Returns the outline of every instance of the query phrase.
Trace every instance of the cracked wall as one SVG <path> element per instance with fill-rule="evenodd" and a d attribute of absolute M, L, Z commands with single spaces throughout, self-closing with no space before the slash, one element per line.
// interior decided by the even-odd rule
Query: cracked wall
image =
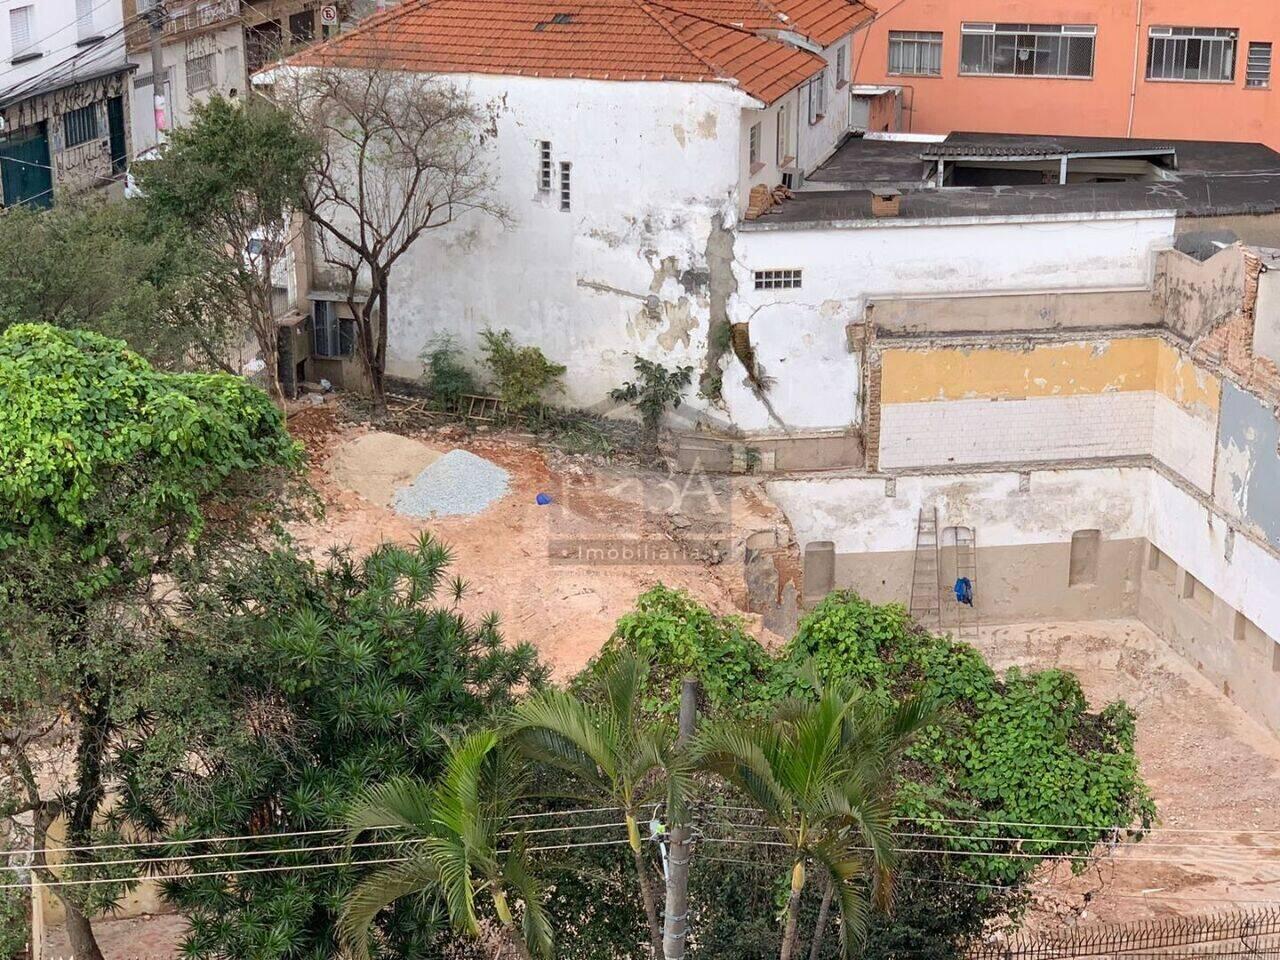
<path fill-rule="evenodd" d="M 447 333 L 477 363 L 479 333 L 486 328 L 509 329 L 519 343 L 538 345 L 551 360 L 568 365 L 562 404 L 609 411 L 619 408 L 607 393 L 632 377 L 637 354 L 671 368 L 689 364 L 700 370 L 707 361 L 710 325 L 727 317 L 735 281 L 731 268 L 735 223 L 738 137 L 730 135 L 747 97 L 722 84 L 631 83 L 478 76 L 464 80 L 476 101 L 503 97 L 504 107 L 489 160 L 497 194 L 512 216 L 509 225 L 469 214 L 451 227 L 428 231 L 392 272 L 389 372 L 402 378 L 421 375 L 421 354 L 435 336 Z M 562 211 L 558 190 L 538 190 L 538 142 L 551 142 L 552 162 L 572 164 L 570 210 Z M 710 402 L 689 390 L 679 416 L 719 415 Z"/>

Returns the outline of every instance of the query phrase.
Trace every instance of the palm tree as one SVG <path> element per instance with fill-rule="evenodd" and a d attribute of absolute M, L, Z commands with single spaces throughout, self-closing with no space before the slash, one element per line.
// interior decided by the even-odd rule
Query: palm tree
<path fill-rule="evenodd" d="M 779 960 L 792 960 L 799 940 L 798 915 L 809 860 L 818 864 L 825 876 L 824 906 L 814 932 L 814 950 L 820 947 L 832 898 L 839 904 L 846 955 L 865 934 L 871 901 L 882 907 L 889 904 L 894 860 L 891 826 L 895 766 L 914 734 L 935 720 L 936 710 L 932 699 L 910 699 L 891 709 L 875 705 L 870 698 L 842 684 L 822 688 L 814 679 L 818 700 L 782 702 L 769 720 L 762 722 L 731 722 L 712 725 L 695 738 L 694 751 L 702 767 L 727 781 L 763 811 L 764 822 L 775 829 L 789 849 L 791 884 Z"/>
<path fill-rule="evenodd" d="M 453 930 L 473 938 L 481 933 L 480 903 L 488 903 L 506 944 L 523 960 L 551 954 L 551 929 L 541 902 L 541 887 L 532 875 L 520 838 L 512 838 L 508 829 L 510 808 L 522 792 L 524 777 L 519 758 L 503 745 L 494 731 L 483 731 L 451 743 L 444 769 L 434 785 L 403 777 L 370 789 L 348 814 L 348 845 L 367 832 L 405 841 L 397 850 L 407 859 L 366 876 L 350 893 L 339 919 L 339 935 L 356 960 L 367 960 L 370 929 L 379 910 L 402 897 L 427 892 L 438 894 Z M 514 900 L 523 908 L 518 927 L 511 908 Z"/>
<path fill-rule="evenodd" d="M 683 799 L 690 772 L 684 753 L 675 748 L 675 729 L 669 724 L 644 719 L 640 701 L 649 671 L 646 660 L 624 652 L 599 663 L 583 700 L 563 691 L 549 689 L 538 693 L 515 707 L 509 725 L 515 741 L 529 757 L 571 775 L 564 795 L 584 801 L 619 808 L 623 813 L 654 957 L 662 958 L 662 930 L 654 891 L 638 825 L 643 807 L 665 799 L 668 818 L 676 822 L 683 814 Z"/>

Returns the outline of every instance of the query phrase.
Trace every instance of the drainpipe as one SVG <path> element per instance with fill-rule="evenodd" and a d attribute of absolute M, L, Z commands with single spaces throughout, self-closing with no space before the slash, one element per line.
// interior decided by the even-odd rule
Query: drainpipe
<path fill-rule="evenodd" d="M 1139 81 L 1140 53 L 1142 48 L 1141 37 L 1141 29 L 1143 14 L 1143 0 L 1136 0 L 1136 12 L 1134 42 L 1134 51 L 1127 131 L 1126 136 L 1133 137 L 1136 103 L 1136 95 Z"/>

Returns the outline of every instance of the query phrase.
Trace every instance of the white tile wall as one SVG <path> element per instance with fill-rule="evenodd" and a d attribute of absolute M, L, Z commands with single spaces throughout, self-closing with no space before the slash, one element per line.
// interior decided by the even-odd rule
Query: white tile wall
<path fill-rule="evenodd" d="M 894 468 L 1029 461 L 1044 461 L 1151 454 L 1153 438 L 1153 391 L 1129 391 L 1087 396 L 1036 398 L 1021 400 L 969 400 L 888 404 L 882 407 L 880 463 L 883 468 Z"/>
<path fill-rule="evenodd" d="M 1217 424 L 1216 420 L 1199 417 L 1185 410 L 1174 401 L 1160 393 L 1153 393 L 1153 425 L 1152 454 L 1160 461 L 1203 491 L 1210 492 L 1212 487 Z"/>

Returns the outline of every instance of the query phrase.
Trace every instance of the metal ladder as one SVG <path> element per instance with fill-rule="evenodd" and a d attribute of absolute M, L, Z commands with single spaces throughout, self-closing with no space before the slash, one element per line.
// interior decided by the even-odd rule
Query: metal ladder
<path fill-rule="evenodd" d="M 922 508 L 918 515 L 916 543 L 909 609 L 912 618 L 928 629 L 941 630 L 941 623 L 939 576 L 939 548 L 936 507 L 926 510 Z"/>
<path fill-rule="evenodd" d="M 969 643 L 976 643 L 979 637 L 979 619 L 976 606 L 977 590 L 976 539 L 976 531 L 968 527 L 955 527 L 955 580 L 963 577 L 968 578 L 973 588 L 975 604 L 971 606 L 953 600 L 955 629 L 954 638 Z"/>

